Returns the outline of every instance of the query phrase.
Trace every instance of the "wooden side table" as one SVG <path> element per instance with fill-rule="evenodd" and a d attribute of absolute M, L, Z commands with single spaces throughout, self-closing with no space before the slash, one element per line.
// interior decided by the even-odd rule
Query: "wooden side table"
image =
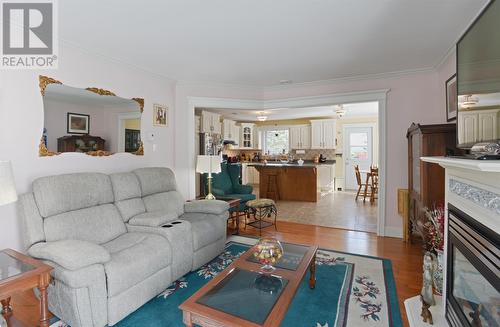
<path fill-rule="evenodd" d="M 36 287 L 40 292 L 40 327 L 49 327 L 49 313 L 48 306 L 47 291 L 51 278 L 50 273 L 54 268 L 32 258 L 10 249 L 5 249 L 0 252 L 0 300 L 4 309 L 4 317 L 10 326 L 23 326 L 20 322 L 13 317 L 13 312 L 10 303 L 11 295 L 18 292 L 31 289 Z"/>

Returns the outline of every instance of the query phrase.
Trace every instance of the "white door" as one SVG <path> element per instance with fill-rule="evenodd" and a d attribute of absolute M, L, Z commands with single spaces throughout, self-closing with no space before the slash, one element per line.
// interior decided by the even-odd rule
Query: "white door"
<path fill-rule="evenodd" d="M 344 141 L 344 163 L 345 189 L 355 190 L 358 187 L 355 175 L 354 166 L 359 165 L 360 170 L 365 171 L 369 170 L 373 157 L 373 131 L 372 127 L 352 127 L 346 126 L 344 129 L 344 133 L 343 137 Z M 367 174 L 361 174 L 363 181 L 365 180 Z"/>

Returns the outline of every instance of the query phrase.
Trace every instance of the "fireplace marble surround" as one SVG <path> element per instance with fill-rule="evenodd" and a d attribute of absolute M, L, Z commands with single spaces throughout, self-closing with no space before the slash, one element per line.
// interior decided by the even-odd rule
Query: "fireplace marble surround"
<path fill-rule="evenodd" d="M 448 204 L 452 204 L 455 208 L 472 217 L 478 222 L 490 229 L 497 232 L 497 237 L 500 229 L 500 161 L 488 161 L 461 159 L 442 157 L 421 157 L 422 161 L 438 164 L 445 168 L 445 199 L 446 213 L 444 217 L 448 217 Z M 405 301 L 405 305 L 408 317 L 409 323 L 411 327 L 422 326 L 431 326 L 422 322 L 420 315 L 420 309 L 421 307 L 419 298 L 416 296 Z M 447 294 L 444 288 L 442 299 L 438 297 L 436 306 L 430 308 L 433 314 L 435 327 L 448 326 L 445 316 L 445 307 Z M 443 285 L 446 286 L 446 273 L 447 269 L 446 264 L 447 260 L 446 253 L 448 234 L 448 219 L 445 219 L 445 247 L 444 270 L 443 274 L 445 279 Z"/>

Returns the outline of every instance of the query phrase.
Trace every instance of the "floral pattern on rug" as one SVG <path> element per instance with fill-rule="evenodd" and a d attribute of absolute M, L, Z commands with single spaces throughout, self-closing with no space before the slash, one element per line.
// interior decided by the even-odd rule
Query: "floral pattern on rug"
<path fill-rule="evenodd" d="M 318 250 L 316 256 L 316 265 L 320 266 L 321 265 L 327 265 L 332 266 L 338 264 L 336 263 L 341 263 L 345 262 L 345 258 L 343 257 L 336 257 L 332 255 L 331 255 L 324 251 Z"/>
<path fill-rule="evenodd" d="M 184 279 L 186 278 L 182 278 L 173 282 L 171 286 L 167 288 L 164 292 L 161 293 L 157 296 L 160 297 L 167 298 L 167 297 L 175 292 L 179 289 L 183 288 L 187 288 L 188 284 L 188 282 Z"/>
<path fill-rule="evenodd" d="M 206 279 L 210 279 L 214 277 L 228 266 L 235 260 L 241 256 L 245 252 L 239 252 L 236 254 L 232 254 L 231 251 L 225 250 L 222 254 L 212 261 L 202 266 L 197 272 L 198 275 L 203 277 Z"/>
<path fill-rule="evenodd" d="M 363 320 L 367 321 L 371 319 L 374 321 L 379 321 L 380 317 L 376 314 L 382 310 L 382 303 L 380 302 L 374 303 L 380 293 L 380 289 L 376 285 L 375 283 L 371 281 L 369 276 L 357 276 L 355 279 L 356 286 L 353 287 L 353 296 L 364 312 L 361 316 Z"/>

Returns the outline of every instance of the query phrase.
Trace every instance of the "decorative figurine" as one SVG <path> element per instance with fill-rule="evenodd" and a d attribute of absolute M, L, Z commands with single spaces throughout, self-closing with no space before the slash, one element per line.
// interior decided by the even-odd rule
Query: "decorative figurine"
<path fill-rule="evenodd" d="M 429 307 L 435 305 L 435 300 L 433 292 L 433 279 L 434 271 L 436 268 L 436 264 L 435 255 L 430 252 L 426 252 L 424 256 L 423 263 L 423 284 L 421 292 L 422 310 L 421 315 L 424 322 L 429 322 L 432 326 L 433 322 L 431 311 L 429 311 Z"/>

